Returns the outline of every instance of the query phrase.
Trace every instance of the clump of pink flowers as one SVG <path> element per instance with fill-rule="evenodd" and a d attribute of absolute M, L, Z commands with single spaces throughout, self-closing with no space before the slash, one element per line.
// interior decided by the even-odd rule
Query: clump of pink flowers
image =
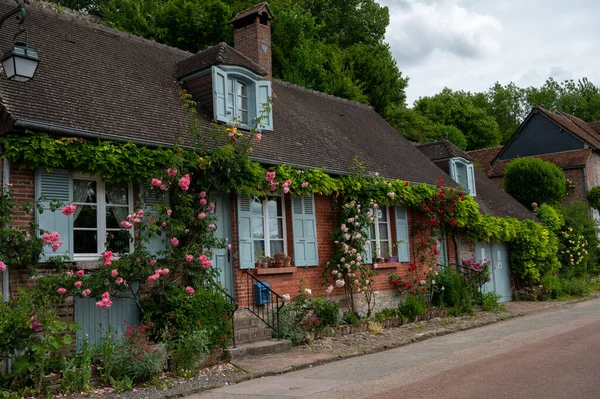
<path fill-rule="evenodd" d="M 102 294 L 102 298 L 100 301 L 96 302 L 96 306 L 100 308 L 107 309 L 111 307 L 113 303 L 110 299 L 110 295 L 109 292 L 106 292 Z"/>
<path fill-rule="evenodd" d="M 55 252 L 62 246 L 62 241 L 60 241 L 60 234 L 56 231 L 52 233 L 45 233 L 41 236 L 43 240 L 45 245 L 50 245 L 52 249 L 54 253 Z"/>
<path fill-rule="evenodd" d="M 104 261 L 104 266 L 110 266 L 113 260 L 113 252 L 111 251 L 105 251 L 101 256 L 101 257 Z"/>
<path fill-rule="evenodd" d="M 186 288 L 186 292 L 191 295 L 193 295 L 195 291 L 194 290 L 191 286 L 187 286 Z"/>
<path fill-rule="evenodd" d="M 186 174 L 180 179 L 178 184 L 183 191 L 187 191 L 189 188 L 191 181 L 189 174 Z"/>
<path fill-rule="evenodd" d="M 61 211 L 63 215 L 69 216 L 73 214 L 75 212 L 76 206 L 71 204 L 64 207 Z"/>
<path fill-rule="evenodd" d="M 2 261 L 0 261 L 0 271 L 2 272 L 6 271 L 6 264 Z"/>

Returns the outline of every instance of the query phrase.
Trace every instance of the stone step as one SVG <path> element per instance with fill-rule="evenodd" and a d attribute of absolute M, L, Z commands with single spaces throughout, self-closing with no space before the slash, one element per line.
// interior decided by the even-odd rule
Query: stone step
<path fill-rule="evenodd" d="M 270 340 L 266 341 L 262 341 L 237 345 L 237 347 L 228 349 L 229 354 L 231 358 L 232 364 L 243 359 L 277 353 L 287 352 L 291 349 L 292 345 L 291 341 L 287 340 Z"/>
<path fill-rule="evenodd" d="M 236 331 L 241 331 L 247 329 L 252 329 L 264 327 L 267 327 L 265 323 L 253 315 L 249 316 L 238 317 L 237 314 L 234 318 L 234 327 Z"/>
<path fill-rule="evenodd" d="M 267 340 L 271 339 L 273 334 L 271 329 L 267 327 L 268 328 L 263 328 L 247 329 L 239 331 L 235 329 L 235 339 L 236 345 L 241 344 L 245 344 L 250 343 Z"/>

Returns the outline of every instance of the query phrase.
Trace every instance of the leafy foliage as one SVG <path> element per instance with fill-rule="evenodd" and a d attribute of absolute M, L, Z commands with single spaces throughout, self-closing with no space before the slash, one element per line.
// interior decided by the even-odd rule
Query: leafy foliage
<path fill-rule="evenodd" d="M 600 186 L 596 186 L 591 189 L 587 192 L 587 199 L 589 203 L 590 206 L 597 209 L 600 209 Z"/>
<path fill-rule="evenodd" d="M 524 158 L 516 159 L 508 164 L 505 170 L 504 181 L 504 187 L 507 193 L 514 197 L 519 202 L 530 209 L 534 201 L 538 204 L 549 203 L 558 203 L 566 194 L 566 180 L 564 174 L 561 169 L 551 162 L 546 162 L 538 158 Z"/>
<path fill-rule="evenodd" d="M 548 273 L 553 273 L 558 271 L 561 266 L 557 259 L 558 245 L 558 240 L 555 235 L 548 231 L 544 226 L 537 224 L 531 220 L 527 220 L 517 224 L 516 237 L 510 244 L 509 260 L 512 273 L 520 278 L 534 282 L 538 282 L 540 278 Z"/>

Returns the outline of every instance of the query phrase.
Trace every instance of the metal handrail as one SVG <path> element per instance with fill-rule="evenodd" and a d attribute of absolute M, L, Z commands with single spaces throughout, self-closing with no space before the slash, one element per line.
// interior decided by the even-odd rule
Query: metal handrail
<path fill-rule="evenodd" d="M 245 269 L 246 279 L 246 283 L 247 301 L 248 305 L 246 309 L 256 316 L 270 328 L 273 330 L 278 340 L 279 340 L 281 336 L 280 313 L 281 307 L 282 309 L 285 303 L 282 297 L 271 289 L 261 281 L 246 270 Z M 263 289 L 267 291 L 269 295 L 269 300 L 264 304 L 260 305 L 256 304 L 253 297 L 254 289 L 254 283 L 261 284 Z"/>
<path fill-rule="evenodd" d="M 235 325 L 234 318 L 235 312 L 239 307 L 238 302 L 218 283 L 210 278 L 205 281 L 210 282 L 213 287 L 217 289 L 217 291 L 227 299 L 228 299 L 233 306 L 233 310 L 230 312 L 229 316 L 231 320 L 232 326 L 232 344 L 234 349 L 236 347 L 235 338 Z"/>

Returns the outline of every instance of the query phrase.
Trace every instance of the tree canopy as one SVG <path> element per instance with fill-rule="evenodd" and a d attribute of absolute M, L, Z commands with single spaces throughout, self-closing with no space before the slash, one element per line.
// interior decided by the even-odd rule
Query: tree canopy
<path fill-rule="evenodd" d="M 532 203 L 535 202 L 539 205 L 546 203 L 551 204 L 560 202 L 567 192 L 566 179 L 562 170 L 557 166 L 550 162 L 546 162 L 538 158 L 518 158 L 508 164 L 505 170 L 504 179 L 504 190 L 522 204 L 530 209 L 532 208 Z"/>

